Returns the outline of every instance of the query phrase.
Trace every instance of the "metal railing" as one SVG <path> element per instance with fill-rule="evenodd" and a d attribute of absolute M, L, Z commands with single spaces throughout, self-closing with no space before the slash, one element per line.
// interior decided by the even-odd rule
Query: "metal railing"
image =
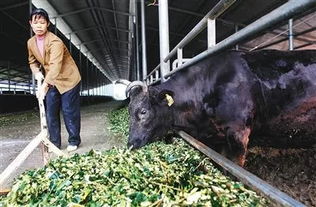
<path fill-rule="evenodd" d="M 13 62 L 7 61 L 0 61 L 0 94 L 31 94 L 32 92 L 33 86 L 31 83 L 31 73 L 27 67 L 28 66 L 23 66 L 14 64 Z"/>
<path fill-rule="evenodd" d="M 205 51 L 196 56 L 190 60 L 183 64 L 180 63 L 178 67 L 166 74 L 163 74 L 165 79 L 176 72 L 194 64 L 195 63 L 209 56 L 228 48 L 232 47 L 236 44 L 250 37 L 267 29 L 276 24 L 289 19 L 305 11 L 315 8 L 316 4 L 316 0 L 289 0 L 289 1 L 252 23 L 246 27 L 238 31 L 227 38 L 216 44 L 210 47 Z M 199 22 L 180 42 L 169 54 L 165 57 L 164 62 L 168 61 L 175 55 L 176 51 L 181 61 L 182 55 L 182 51 L 183 47 L 187 44 L 198 34 L 205 28 L 208 21 L 213 18 L 213 20 L 217 17 L 235 1 L 230 1 L 221 1 Z M 159 65 L 144 79 L 151 84 L 155 83 L 161 79 L 161 75 L 158 77 L 152 78 L 154 71 L 159 69 Z M 154 79 L 154 82 L 149 81 Z"/>
<path fill-rule="evenodd" d="M 177 54 L 177 58 L 178 66 L 179 68 L 183 63 L 183 54 L 182 49 L 193 39 L 207 27 L 208 27 L 208 37 L 210 37 L 208 43 L 208 47 L 215 45 L 215 19 L 219 16 L 234 3 L 238 0 L 222 0 L 212 8 L 202 19 L 183 39 L 179 42 L 177 46 L 174 47 L 168 55 L 164 58 L 164 62 L 168 62 L 175 54 Z M 144 80 L 148 83 L 149 81 L 149 84 L 153 84 L 161 80 L 161 73 L 158 78 L 157 75 L 156 71 L 161 68 L 160 67 L 160 63 L 155 69 L 148 74 Z M 155 72 L 155 76 L 154 78 L 154 74 Z M 150 80 L 154 80 L 153 82 Z"/>
<path fill-rule="evenodd" d="M 32 93 L 32 88 L 30 88 L 28 84 L 11 84 L 10 87 L 8 85 L 2 84 L 0 87 L 0 95 L 7 94 L 20 94 L 31 95 Z"/>

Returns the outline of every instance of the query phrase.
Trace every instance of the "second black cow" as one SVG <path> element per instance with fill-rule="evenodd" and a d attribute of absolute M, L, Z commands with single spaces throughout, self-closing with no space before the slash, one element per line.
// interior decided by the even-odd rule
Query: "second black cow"
<path fill-rule="evenodd" d="M 133 81 L 127 88 L 130 98 L 129 110 L 130 118 L 130 131 L 128 145 L 137 148 L 165 136 L 169 130 L 183 130 L 200 140 L 211 147 L 225 146 L 228 157 L 240 165 L 244 165 L 249 140 L 260 143 L 282 146 L 305 147 L 311 146 L 316 143 L 316 129 L 315 125 L 316 121 L 316 51 L 311 50 L 301 51 L 286 51 L 265 50 L 248 53 L 236 51 L 228 51 L 206 59 L 190 67 L 173 74 L 168 81 L 156 86 L 147 86 Z"/>

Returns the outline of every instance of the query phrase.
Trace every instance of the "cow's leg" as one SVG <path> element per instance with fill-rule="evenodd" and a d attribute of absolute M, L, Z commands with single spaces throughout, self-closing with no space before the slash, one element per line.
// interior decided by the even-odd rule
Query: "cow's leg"
<path fill-rule="evenodd" d="M 241 166 L 244 166 L 245 161 L 246 157 L 247 148 L 249 140 L 249 136 L 251 131 L 249 127 L 245 126 L 230 126 L 227 131 L 227 138 L 229 149 L 229 158 L 237 164 Z"/>

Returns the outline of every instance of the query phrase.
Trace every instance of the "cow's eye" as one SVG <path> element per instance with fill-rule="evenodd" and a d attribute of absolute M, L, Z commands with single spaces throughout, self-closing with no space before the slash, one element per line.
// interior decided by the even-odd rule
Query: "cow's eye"
<path fill-rule="evenodd" d="M 142 109 L 141 112 L 142 116 L 143 115 L 147 113 L 146 109 Z"/>

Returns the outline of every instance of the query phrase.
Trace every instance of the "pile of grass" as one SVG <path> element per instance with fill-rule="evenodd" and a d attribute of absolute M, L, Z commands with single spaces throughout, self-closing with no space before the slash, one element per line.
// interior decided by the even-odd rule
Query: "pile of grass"
<path fill-rule="evenodd" d="M 107 118 L 108 118 L 110 122 L 110 126 L 108 126 L 109 130 L 116 135 L 122 136 L 124 138 L 124 142 L 127 143 L 127 139 L 129 132 L 129 118 L 128 109 L 127 107 L 123 107 L 123 108 L 116 110 L 110 112 Z"/>
<path fill-rule="evenodd" d="M 15 182 L 11 192 L 0 202 L 0 206 L 128 206 L 254 206 L 268 206 L 268 201 L 247 188 L 240 182 L 236 182 L 225 176 L 203 155 L 181 140 L 177 139 L 173 144 L 166 144 L 162 142 L 157 142 L 134 151 L 124 148 L 118 149 L 116 148 L 102 152 L 91 151 L 83 155 L 76 154 L 69 158 L 60 158 L 52 161 L 45 167 L 23 173 Z M 123 127 L 128 125 L 127 110 L 123 108 L 119 114 L 115 112 L 110 114 L 111 123 L 119 123 L 111 128 L 117 133 L 125 133 L 127 129 Z"/>

